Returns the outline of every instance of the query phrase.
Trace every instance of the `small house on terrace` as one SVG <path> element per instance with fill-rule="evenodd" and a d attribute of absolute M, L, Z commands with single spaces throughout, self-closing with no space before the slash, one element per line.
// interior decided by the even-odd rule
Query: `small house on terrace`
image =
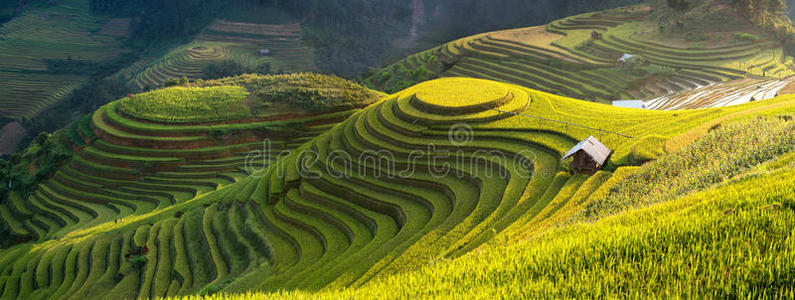
<path fill-rule="evenodd" d="M 609 157 L 612 151 L 594 137 L 590 135 L 590 137 L 580 142 L 571 149 L 562 159 L 563 160 L 573 156 L 573 160 L 570 166 L 574 169 L 580 172 L 593 174 L 598 170 L 602 168 Z"/>

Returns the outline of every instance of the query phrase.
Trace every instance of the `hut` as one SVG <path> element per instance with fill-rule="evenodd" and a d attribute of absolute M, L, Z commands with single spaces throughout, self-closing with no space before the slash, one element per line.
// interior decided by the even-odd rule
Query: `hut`
<path fill-rule="evenodd" d="M 594 40 L 598 40 L 602 39 L 603 35 L 595 30 L 591 32 L 591 38 Z"/>
<path fill-rule="evenodd" d="M 590 136 L 573 147 L 562 159 L 563 160 L 573 156 L 573 160 L 570 165 L 573 169 L 580 172 L 594 174 L 597 170 L 601 169 L 611 154 L 611 150 L 608 148 L 594 137 Z"/>
<path fill-rule="evenodd" d="M 259 55 L 266 56 L 270 55 L 271 53 L 270 49 L 260 49 L 258 52 Z"/>

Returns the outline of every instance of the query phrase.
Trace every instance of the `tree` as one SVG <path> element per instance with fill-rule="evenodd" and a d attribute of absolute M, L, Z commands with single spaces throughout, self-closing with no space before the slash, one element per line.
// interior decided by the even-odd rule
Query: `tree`
<path fill-rule="evenodd" d="M 202 79 L 216 79 L 225 77 L 229 77 L 239 75 L 246 73 L 252 73 L 254 71 L 234 61 L 230 60 L 226 60 L 219 62 L 210 64 L 206 66 L 203 70 Z"/>
<path fill-rule="evenodd" d="M 685 10 L 691 7 L 691 0 L 667 0 L 668 6 L 670 8 L 672 8 L 678 10 Z"/>
<path fill-rule="evenodd" d="M 11 180 L 9 176 L 9 169 L 8 171 L 9 165 L 6 160 L 0 159 L 0 203 L 3 203 L 5 200 L 9 191 L 9 184 Z"/>

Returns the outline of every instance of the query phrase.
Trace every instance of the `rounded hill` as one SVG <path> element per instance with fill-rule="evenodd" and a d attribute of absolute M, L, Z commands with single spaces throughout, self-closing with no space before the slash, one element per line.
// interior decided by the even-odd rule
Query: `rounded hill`
<path fill-rule="evenodd" d="M 327 102 L 331 111 L 294 115 L 276 114 L 277 103 L 303 105 L 292 98 L 274 98 L 272 85 L 328 93 L 339 90 L 301 85 L 302 80 L 331 80 L 356 96 L 359 89 L 333 78 L 311 75 L 289 85 L 290 77 L 246 76 L 189 85 L 194 88 L 244 86 L 250 94 L 247 103 L 268 103 L 272 106 L 251 106 L 258 118 L 196 124 L 161 124 L 141 121 L 118 113 L 118 101 L 107 105 L 62 135 L 74 142 L 75 155 L 28 196 L 14 195 L 0 205 L 0 216 L 15 238 L 36 240 L 0 251 L 1 286 L 3 298 L 140 298 L 250 291 L 330 291 L 382 282 L 394 275 L 463 257 L 484 244 L 503 242 L 501 233 L 528 237 L 570 219 L 639 164 L 680 148 L 729 120 L 753 116 L 792 114 L 795 98 L 786 97 L 727 108 L 670 112 L 619 108 L 552 95 L 511 84 L 463 79 L 434 80 L 382 98 L 376 92 Z M 603 169 L 592 176 L 572 172 L 559 161 L 576 143 L 593 135 L 614 152 Z M 335 111 L 336 106 L 356 99 L 374 102 L 363 109 Z M 470 108 L 481 105 L 525 116 Z"/>
<path fill-rule="evenodd" d="M 512 96 L 508 89 L 503 85 L 493 82 L 485 80 L 466 78 L 444 78 L 427 85 L 419 84 L 410 91 L 415 92 L 414 99 L 427 110 L 432 110 L 444 113 L 452 113 L 466 111 L 478 111 L 496 107 L 505 103 L 511 100 Z"/>
<path fill-rule="evenodd" d="M 386 94 L 375 91 L 349 80 L 334 76 L 311 73 L 297 73 L 282 75 L 244 75 L 216 80 L 206 81 L 200 80 L 189 85 L 201 87 L 233 85 L 246 87 L 251 93 L 252 98 L 250 105 L 256 109 L 262 109 L 274 105 L 290 105 L 309 111 L 321 111 L 331 109 L 336 109 L 360 107 L 374 102 Z M 262 113 L 255 110 L 255 116 Z"/>
<path fill-rule="evenodd" d="M 0 203 L 0 218 L 10 229 L 8 239 L 20 242 L 31 240 L 44 241 L 61 237 L 70 232 L 148 213 L 182 203 L 232 184 L 246 177 L 254 170 L 266 167 L 277 158 L 278 152 L 292 149 L 304 143 L 384 95 L 336 77 L 320 75 L 287 75 L 269 76 L 248 75 L 226 79 L 222 82 L 202 81 L 131 96 L 107 104 L 34 145 L 13 163 L 14 174 L 10 179 L 15 191 L 1 197 L 11 199 Z M 278 86 L 285 89 L 295 82 L 309 83 L 309 79 L 328 83 L 325 88 L 350 91 L 351 97 L 344 94 L 334 96 L 335 101 L 326 103 L 325 110 L 305 111 L 297 102 L 312 102 L 293 97 L 296 102 L 267 105 L 273 101 L 269 98 L 258 98 L 257 87 Z"/>
<path fill-rule="evenodd" d="M 251 113 L 249 107 L 243 102 L 250 94 L 243 86 L 219 86 L 217 87 L 194 88 L 186 87 L 172 87 L 128 97 L 120 101 L 119 106 L 120 111 L 131 116 L 145 120 L 169 123 L 213 121 L 225 120 L 237 118 L 250 117 Z"/>
<path fill-rule="evenodd" d="M 248 119 L 265 118 L 289 111 L 295 113 L 350 109 L 365 106 L 385 95 L 348 80 L 333 76 L 305 73 L 285 75 L 244 75 L 216 80 L 188 82 L 181 86 L 174 86 L 136 95 L 131 95 L 119 101 L 118 108 L 120 113 L 140 120 L 164 123 L 186 123 L 219 122 L 240 119 Z"/>

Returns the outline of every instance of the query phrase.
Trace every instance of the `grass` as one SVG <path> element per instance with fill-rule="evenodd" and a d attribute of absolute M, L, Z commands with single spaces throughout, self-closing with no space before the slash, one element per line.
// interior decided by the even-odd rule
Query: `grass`
<path fill-rule="evenodd" d="M 173 123 L 188 122 L 207 122 L 243 118 L 251 115 L 249 107 L 245 105 L 244 100 L 250 95 L 245 88 L 238 86 L 222 86 L 220 87 L 194 88 L 174 87 L 141 94 L 126 98 L 120 101 L 120 107 L 121 111 L 134 117 L 149 121 Z"/>
<path fill-rule="evenodd" d="M 255 290 L 266 293 L 239 297 L 329 298 L 473 297 L 497 296 L 512 297 L 622 297 L 633 291 L 654 296 L 789 294 L 787 244 L 791 234 L 791 182 L 792 121 L 785 120 L 795 112 L 795 97 L 790 96 L 725 108 L 674 112 L 627 109 L 552 95 L 510 84 L 473 79 L 455 78 L 427 82 L 375 101 L 372 93 L 351 93 L 337 103 L 360 100 L 373 105 L 344 114 L 326 113 L 267 121 L 186 124 L 174 123 L 156 124 L 132 118 L 108 105 L 95 114 L 90 128 L 97 138 L 33 193 L 35 202 L 19 197 L 0 205 L 0 214 L 16 234 L 41 238 L 0 251 L 0 261 L 18 262 L 0 265 L 3 295 L 9 298 L 65 298 L 69 295 L 152 297 L 203 295 L 219 297 Z M 569 173 L 559 158 L 577 142 L 593 134 L 615 152 L 604 170 L 592 175 Z M 242 174 L 246 153 L 259 147 L 255 140 L 211 138 L 209 131 L 219 125 L 245 136 L 267 124 L 267 135 L 290 154 L 261 153 L 268 157 L 266 168 Z M 263 101 L 271 84 L 302 77 L 245 77 L 198 83 L 193 88 L 241 86 L 252 94 L 248 103 Z M 522 117 L 489 111 L 489 106 L 536 117 Z M 449 131 L 465 123 L 458 141 Z M 274 122 L 292 122 L 298 128 L 272 126 Z M 52 270 L 53 281 L 33 270 Z M 709 154 L 714 160 L 696 160 Z M 697 185 L 685 185 L 695 176 Z M 378 154 L 391 154 L 385 162 Z M 153 158 L 148 166 L 138 162 Z"/>

